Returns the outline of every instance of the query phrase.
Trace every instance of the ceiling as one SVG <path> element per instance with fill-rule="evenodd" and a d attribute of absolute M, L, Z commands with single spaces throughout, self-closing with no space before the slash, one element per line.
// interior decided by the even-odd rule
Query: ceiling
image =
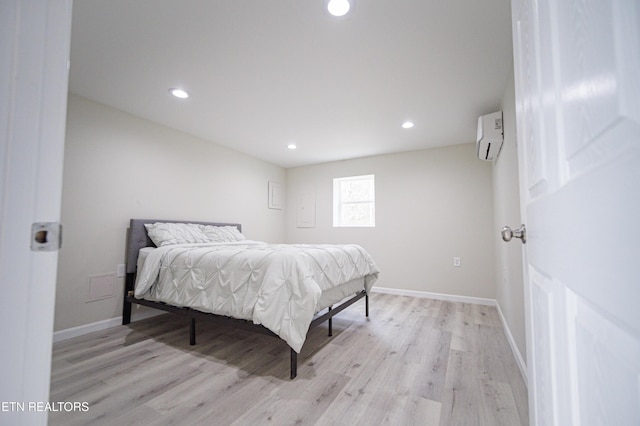
<path fill-rule="evenodd" d="M 512 66 L 510 0 L 354 0 L 349 14 L 339 19 L 326 13 L 324 0 L 74 0 L 71 47 L 70 92 L 287 168 L 366 156 L 475 142 L 477 117 L 498 110 Z M 186 89 L 191 95 L 187 100 L 175 99 L 167 90 L 174 87 Z M 403 129 L 400 125 L 408 119 L 416 123 L 412 129 Z M 286 149 L 289 143 L 297 144 L 297 150 Z"/>

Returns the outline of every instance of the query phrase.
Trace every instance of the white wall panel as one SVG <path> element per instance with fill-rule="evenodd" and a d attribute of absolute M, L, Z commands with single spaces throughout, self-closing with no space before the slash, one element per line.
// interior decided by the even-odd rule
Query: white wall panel
<path fill-rule="evenodd" d="M 280 243 L 284 241 L 284 210 L 268 209 L 268 181 L 285 182 L 284 169 L 231 150 L 85 99 L 72 95 L 69 100 L 62 208 L 62 220 L 64 227 L 64 240 L 59 263 L 55 329 L 60 330 L 121 316 L 123 279 L 117 279 L 115 297 L 88 303 L 84 300 L 87 277 L 98 273 L 115 272 L 117 265 L 124 262 L 126 230 L 130 218 L 148 218 L 234 222 L 243 224 L 243 234 L 252 239 Z"/>
<path fill-rule="evenodd" d="M 477 159 L 474 143 L 450 147 L 377 156 L 297 168 L 287 169 L 287 192 L 294 195 L 304 188 L 314 187 L 316 199 L 316 226 L 312 228 L 297 228 L 296 197 L 288 197 L 286 227 L 287 243 L 358 243 L 371 252 L 382 271 L 377 286 L 389 288 L 495 299 L 493 266 L 494 262 L 493 204 L 491 176 L 491 164 Z M 333 178 L 374 174 L 376 191 L 376 226 L 372 228 L 333 228 L 332 223 Z M 461 267 L 453 267 L 453 257 L 461 257 Z"/>

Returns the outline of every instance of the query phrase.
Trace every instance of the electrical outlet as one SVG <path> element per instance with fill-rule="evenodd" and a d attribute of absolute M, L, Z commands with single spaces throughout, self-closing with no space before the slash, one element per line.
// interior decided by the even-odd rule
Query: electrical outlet
<path fill-rule="evenodd" d="M 456 267 L 461 267 L 461 258 L 459 257 L 454 257 L 453 260 L 453 266 Z"/>

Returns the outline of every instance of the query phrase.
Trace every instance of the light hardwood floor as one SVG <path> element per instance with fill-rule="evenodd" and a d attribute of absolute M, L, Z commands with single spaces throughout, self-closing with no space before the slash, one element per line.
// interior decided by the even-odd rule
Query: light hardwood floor
<path fill-rule="evenodd" d="M 299 359 L 298 378 L 289 380 L 289 349 L 282 340 L 198 322 L 197 346 L 188 346 L 188 321 L 177 316 L 163 315 L 54 344 L 50 400 L 54 402 L 89 402 L 88 412 L 51 412 L 48 419 L 50 425 L 166 425 L 261 425 L 315 424 L 322 425 L 528 425 L 527 391 L 503 332 L 497 311 L 492 307 L 373 293 L 370 299 L 370 319 L 365 318 L 363 300 L 334 317 L 332 337 L 328 337 L 326 324 L 311 331 Z"/>

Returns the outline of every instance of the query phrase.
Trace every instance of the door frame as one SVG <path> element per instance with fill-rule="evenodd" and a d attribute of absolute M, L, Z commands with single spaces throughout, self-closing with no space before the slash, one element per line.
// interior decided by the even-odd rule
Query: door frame
<path fill-rule="evenodd" d="M 30 404 L 48 403 L 49 395 L 56 276 L 58 251 L 31 251 L 31 224 L 38 222 L 60 222 L 68 82 L 72 0 L 3 0 L 0 5 L 0 133 L 2 137 L 0 148 L 0 248 L 0 334 L 3 338 L 3 349 L 0 356 L 0 401 L 15 403 L 8 412 L 2 412 L 2 419 L 17 424 L 47 424 L 47 410 L 30 410 Z"/>

